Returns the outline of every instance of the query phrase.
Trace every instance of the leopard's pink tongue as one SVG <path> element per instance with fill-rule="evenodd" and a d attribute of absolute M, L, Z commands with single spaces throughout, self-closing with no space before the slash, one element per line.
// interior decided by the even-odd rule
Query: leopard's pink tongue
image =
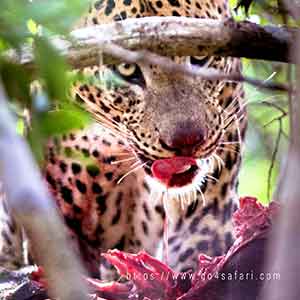
<path fill-rule="evenodd" d="M 192 158 L 188 157 L 173 157 L 175 158 L 156 160 L 152 165 L 151 171 L 153 176 L 166 185 L 169 186 L 170 181 L 175 174 L 178 174 L 183 173 L 188 170 L 191 166 L 197 166 L 196 160 Z"/>

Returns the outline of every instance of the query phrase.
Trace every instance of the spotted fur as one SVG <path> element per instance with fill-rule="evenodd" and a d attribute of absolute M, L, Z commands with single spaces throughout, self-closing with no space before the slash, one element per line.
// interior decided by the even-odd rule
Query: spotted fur
<path fill-rule="evenodd" d="M 231 216 L 236 207 L 238 176 L 240 165 L 240 142 L 244 139 L 246 124 L 245 112 L 242 106 L 243 90 L 240 84 L 230 82 L 210 81 L 189 77 L 180 73 L 169 73 L 158 66 L 139 64 L 138 66 L 126 65 L 93 67 L 82 70 L 99 80 L 99 84 L 89 85 L 79 83 L 74 86 L 76 97 L 100 124 L 53 140 L 49 142 L 44 173 L 50 189 L 55 197 L 60 211 L 74 239 L 74 246 L 82 256 L 91 273 L 98 276 L 100 263 L 102 271 L 110 267 L 101 259 L 101 252 L 111 248 L 134 252 L 144 249 L 154 256 L 158 254 L 163 235 L 163 225 L 167 214 L 169 221 L 168 231 L 169 239 L 169 264 L 177 270 L 195 269 L 198 252 L 220 256 L 233 242 Z M 88 13 L 81 25 L 86 26 L 121 20 L 129 17 L 164 16 L 181 16 L 220 19 L 231 17 L 227 0 L 100 0 L 92 3 Z M 167 193 L 151 179 L 151 165 L 158 159 L 169 158 L 175 156 L 192 156 L 210 167 L 198 184 L 200 191 L 180 189 Z M 205 58 L 175 57 L 175 62 L 209 66 L 227 72 L 240 70 L 239 59 L 217 57 Z M 185 138 L 194 135 L 199 138 L 192 148 Z"/>

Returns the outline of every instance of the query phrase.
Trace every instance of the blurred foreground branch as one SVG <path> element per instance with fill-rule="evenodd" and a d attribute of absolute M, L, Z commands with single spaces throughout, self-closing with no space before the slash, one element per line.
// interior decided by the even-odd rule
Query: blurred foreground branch
<path fill-rule="evenodd" d="M 82 275 L 84 273 L 75 255 L 69 250 L 63 225 L 56 212 L 55 203 L 51 198 L 43 182 L 39 171 L 27 145 L 21 137 L 17 135 L 15 123 L 7 107 L 7 100 L 1 84 L 0 87 L 0 155 L 1 161 L 0 178 L 6 192 L 9 206 L 10 206 L 19 223 L 24 227 L 25 231 L 28 236 L 38 264 L 42 265 L 45 269 L 50 289 L 51 295 L 56 298 L 63 300 L 85 299 L 87 292 Z"/>
<path fill-rule="evenodd" d="M 300 245 L 300 220 L 299 216 L 300 206 L 300 187 L 299 183 L 300 179 L 300 84 L 300 34 L 297 34 L 294 46 L 290 54 L 293 59 L 297 64 L 296 69 L 296 93 L 290 96 L 291 102 L 289 106 L 290 126 L 290 142 L 285 164 L 281 173 L 278 189 L 276 196 L 283 204 L 283 211 L 278 225 L 269 246 L 269 254 L 268 258 L 270 269 L 274 271 L 280 271 L 280 282 L 271 281 L 266 287 L 261 299 L 272 300 L 288 299 L 289 300 L 298 300 L 300 293 L 299 279 L 300 269 L 299 253 Z M 289 10 L 293 8 L 292 1 L 287 1 Z"/>

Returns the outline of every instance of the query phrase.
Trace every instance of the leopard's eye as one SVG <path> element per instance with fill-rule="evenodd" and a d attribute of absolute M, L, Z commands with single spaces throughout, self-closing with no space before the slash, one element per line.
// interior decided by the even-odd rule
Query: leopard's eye
<path fill-rule="evenodd" d="M 120 77 L 129 82 L 133 84 L 136 84 L 144 86 L 145 85 L 145 81 L 141 70 L 137 64 L 133 64 L 123 63 L 116 66 L 114 66 L 114 70 Z"/>
<path fill-rule="evenodd" d="M 209 56 L 191 56 L 190 58 L 190 62 L 193 66 L 194 65 L 201 67 L 205 66 L 209 62 L 210 58 Z"/>
<path fill-rule="evenodd" d="M 116 68 L 120 75 L 128 77 L 129 76 L 131 76 L 136 72 L 137 66 L 136 64 L 121 63 L 123 64 L 118 65 Z"/>

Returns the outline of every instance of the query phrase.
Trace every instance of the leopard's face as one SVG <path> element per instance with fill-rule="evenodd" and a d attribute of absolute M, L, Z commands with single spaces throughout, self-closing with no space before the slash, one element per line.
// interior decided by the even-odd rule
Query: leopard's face
<path fill-rule="evenodd" d="M 167 72 L 161 66 L 142 64 L 124 64 L 102 67 L 88 70 L 95 75 L 105 79 L 106 85 L 99 87 L 83 86 L 79 87 L 79 94 L 86 104 L 88 108 L 98 120 L 125 138 L 141 163 L 134 167 L 143 167 L 149 177 L 150 182 L 162 190 L 166 190 L 170 193 L 193 192 L 197 189 L 201 188 L 201 184 L 220 162 L 218 160 L 218 151 L 222 145 L 227 128 L 232 124 L 234 119 L 232 115 L 238 95 L 234 96 L 236 87 L 222 81 L 210 81 L 176 72 Z M 210 57 L 174 57 L 176 62 L 192 68 L 205 67 L 214 68 L 226 73 L 239 66 L 238 61 L 232 58 Z M 198 16 L 220 18 L 228 13 L 227 8 L 223 4 L 222 9 L 216 3 L 225 1 L 209 1 L 210 5 L 208 10 L 197 9 Z M 108 16 L 104 16 L 108 6 L 103 5 L 102 9 L 104 13 L 95 20 L 95 16 L 90 19 L 94 23 L 106 22 Z M 143 9 L 145 15 L 151 15 L 146 9 L 153 2 L 148 0 Z M 207 1 L 199 1 L 198 5 L 206 6 Z M 170 11 L 162 10 L 164 15 L 170 15 Z M 161 14 L 156 10 L 156 16 Z"/>

